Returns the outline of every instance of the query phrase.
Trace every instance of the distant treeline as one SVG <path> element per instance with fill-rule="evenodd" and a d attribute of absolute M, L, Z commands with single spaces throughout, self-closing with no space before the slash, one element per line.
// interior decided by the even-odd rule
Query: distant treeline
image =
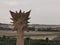
<path fill-rule="evenodd" d="M 46 28 L 47 29 L 44 28 L 40 29 L 42 28 L 37 28 L 37 31 L 41 31 L 52 32 L 60 32 L 60 29 L 58 29 Z M 35 28 L 31 27 L 30 28 L 29 26 L 28 31 L 35 31 Z"/>
<path fill-rule="evenodd" d="M 0 27 L 0 30 L 12 30 L 12 28 L 8 28 Z"/>
<path fill-rule="evenodd" d="M 42 31 L 51 32 L 60 32 L 60 29 L 56 29 L 48 28 L 44 29 L 46 28 L 37 28 L 38 29 L 36 30 L 37 29 L 33 27 L 28 27 L 28 31 Z M 0 30 L 14 30 L 12 28 L 8 28 L 0 27 Z"/>

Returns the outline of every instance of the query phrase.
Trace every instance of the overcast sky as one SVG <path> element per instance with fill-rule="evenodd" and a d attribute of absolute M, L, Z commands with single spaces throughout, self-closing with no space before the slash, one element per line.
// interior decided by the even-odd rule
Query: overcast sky
<path fill-rule="evenodd" d="M 30 15 L 31 19 L 29 20 L 32 25 L 32 23 L 35 24 L 60 24 L 60 0 L 0 0 L 0 23 L 8 23 L 13 22 L 9 19 L 11 18 L 9 11 L 10 10 L 14 11 L 15 13 L 16 9 L 18 12 L 21 8 L 22 11 L 26 11 L 26 12 L 30 10 L 31 9 L 32 10 Z"/>

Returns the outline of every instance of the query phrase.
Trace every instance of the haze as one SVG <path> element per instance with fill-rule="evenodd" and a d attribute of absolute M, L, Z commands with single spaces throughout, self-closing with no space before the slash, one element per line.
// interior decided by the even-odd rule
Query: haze
<path fill-rule="evenodd" d="M 9 19 L 11 18 L 9 11 L 10 10 L 16 12 L 14 11 L 19 11 L 21 8 L 22 11 L 26 11 L 26 12 L 30 10 L 31 9 L 32 10 L 30 15 L 31 19 L 28 21 L 32 24 L 56 24 L 60 25 L 60 0 L 0 0 L 0 23 L 8 23 L 13 22 Z"/>

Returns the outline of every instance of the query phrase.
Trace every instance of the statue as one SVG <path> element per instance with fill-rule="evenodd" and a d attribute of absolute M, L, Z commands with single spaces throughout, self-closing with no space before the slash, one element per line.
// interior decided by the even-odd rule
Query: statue
<path fill-rule="evenodd" d="M 23 11 L 22 13 L 21 9 L 18 13 L 17 11 L 15 12 L 10 11 L 11 16 L 12 16 L 11 20 L 13 21 L 14 30 L 18 31 L 17 32 L 17 41 L 16 45 L 24 45 L 24 31 L 27 30 L 28 25 L 29 21 L 28 23 L 29 17 L 31 10 L 27 12 Z"/>

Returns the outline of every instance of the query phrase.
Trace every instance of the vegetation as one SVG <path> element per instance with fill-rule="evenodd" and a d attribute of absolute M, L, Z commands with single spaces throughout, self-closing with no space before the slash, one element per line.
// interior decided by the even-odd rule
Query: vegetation
<path fill-rule="evenodd" d="M 4 36 L 2 37 L 0 37 L 0 45 L 16 45 L 16 38 L 12 38 Z"/>
<path fill-rule="evenodd" d="M 38 39 L 29 39 L 29 38 L 26 38 L 25 41 L 26 44 L 25 45 L 29 45 L 30 44 L 30 45 L 60 45 L 60 40 L 49 40 L 47 37 L 46 40 L 40 39 L 39 41 Z M 30 42 L 30 43 L 29 42 Z M 28 44 L 29 43 L 29 44 Z"/>
<path fill-rule="evenodd" d="M 38 31 L 42 31 L 49 32 L 60 32 L 60 29 L 59 29 L 55 28 L 57 29 L 48 28 L 44 29 L 46 28 L 39 29 L 41 28 L 38 28 Z"/>
<path fill-rule="evenodd" d="M 40 39 L 41 40 L 35 39 L 31 39 L 28 37 L 29 38 L 25 38 L 24 41 L 25 45 L 60 45 L 60 40 L 49 40 L 47 37 L 46 40 Z M 0 37 L 0 45 L 16 45 L 16 38 L 3 36 L 4 37 Z"/>

